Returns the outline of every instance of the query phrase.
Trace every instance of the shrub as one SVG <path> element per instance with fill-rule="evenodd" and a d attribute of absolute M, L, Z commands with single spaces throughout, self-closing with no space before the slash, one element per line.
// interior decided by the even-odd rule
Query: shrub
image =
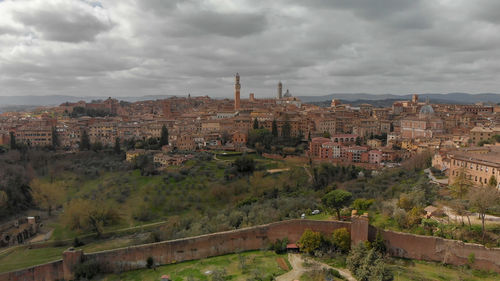
<path fill-rule="evenodd" d="M 154 259 L 152 257 L 148 257 L 146 261 L 147 268 L 150 269 L 154 266 Z"/>
<path fill-rule="evenodd" d="M 469 265 L 473 265 L 475 262 L 475 255 L 476 254 L 472 253 L 470 255 L 469 253 L 468 259 L 468 263 Z"/>
<path fill-rule="evenodd" d="M 320 247 L 321 241 L 321 235 L 319 232 L 315 232 L 310 229 L 306 229 L 300 239 L 298 243 L 301 251 L 311 254 L 312 253 Z"/>
<path fill-rule="evenodd" d="M 274 252 L 277 254 L 282 254 L 286 252 L 287 246 L 289 241 L 288 238 L 284 238 L 283 240 L 278 239 L 274 242 L 276 243 L 271 244 L 270 250 L 276 251 Z"/>
<path fill-rule="evenodd" d="M 243 174 L 248 173 L 253 173 L 253 172 L 255 169 L 255 163 L 253 159 L 249 156 L 244 155 L 244 156 L 239 157 L 235 160 L 234 164 L 238 172 Z"/>
<path fill-rule="evenodd" d="M 414 207 L 408 212 L 407 217 L 407 225 L 408 227 L 412 227 L 420 224 L 422 220 L 423 210 L 422 208 Z"/>
<path fill-rule="evenodd" d="M 74 272 L 76 280 L 90 280 L 92 279 L 101 272 L 101 266 L 97 261 L 93 260 L 89 260 L 76 265 L 74 269 Z"/>
<path fill-rule="evenodd" d="M 373 248 L 369 250 L 366 247 L 363 243 L 359 243 L 350 253 L 347 259 L 347 267 L 359 281 L 369 281 L 373 280 L 388 281 L 393 280 L 394 277 L 393 274 L 386 265 L 383 259 L 381 254 Z"/>
<path fill-rule="evenodd" d="M 351 242 L 350 235 L 349 231 L 345 228 L 339 228 L 341 229 L 336 229 L 333 233 L 333 241 L 332 239 L 333 244 L 336 248 L 337 249 L 344 253 L 346 253 L 349 251 Z"/>
<path fill-rule="evenodd" d="M 364 211 L 368 210 L 375 201 L 374 199 L 368 199 L 360 198 L 353 201 L 353 208 L 359 211 Z"/>
<path fill-rule="evenodd" d="M 76 247 L 80 247 L 84 245 L 85 245 L 83 241 L 79 240 L 78 237 L 75 237 L 74 241 L 73 242 L 73 247 L 78 248 Z"/>
<path fill-rule="evenodd" d="M 399 227 L 404 228 L 406 227 L 407 223 L 407 215 L 404 209 L 403 209 L 397 208 L 399 209 L 395 209 L 393 215 L 394 220 L 396 221 Z"/>
<path fill-rule="evenodd" d="M 372 248 L 376 250 L 378 252 L 384 254 L 386 251 L 386 247 L 380 231 L 381 230 L 377 230 L 376 238 L 375 239 L 372 243 Z"/>
<path fill-rule="evenodd" d="M 223 270 L 215 270 L 212 272 L 212 276 L 211 280 L 214 281 L 225 281 L 227 277 L 227 274 L 225 269 L 221 269 Z"/>

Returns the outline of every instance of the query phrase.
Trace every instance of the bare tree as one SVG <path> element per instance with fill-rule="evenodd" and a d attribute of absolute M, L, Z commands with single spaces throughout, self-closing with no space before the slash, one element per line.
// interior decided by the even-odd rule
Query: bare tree
<path fill-rule="evenodd" d="M 451 191 L 453 196 L 458 199 L 463 199 L 468 192 L 469 190 L 472 186 L 472 181 L 468 178 L 467 177 L 466 168 L 464 167 L 458 171 L 458 175 L 453 182 L 449 187 Z"/>
<path fill-rule="evenodd" d="M 489 186 L 482 186 L 475 189 L 472 193 L 470 197 L 471 206 L 476 209 L 482 222 L 482 241 L 484 244 L 485 230 L 485 219 L 486 213 L 490 211 L 495 205 L 499 203 L 500 197 L 500 193 L 496 188 Z"/>

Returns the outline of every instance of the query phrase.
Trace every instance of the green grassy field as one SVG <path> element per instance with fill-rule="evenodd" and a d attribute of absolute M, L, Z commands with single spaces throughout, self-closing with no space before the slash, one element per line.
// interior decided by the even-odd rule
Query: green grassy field
<path fill-rule="evenodd" d="M 482 280 L 491 281 L 500 280 L 500 275 L 496 273 L 490 273 L 482 271 L 467 269 L 464 267 L 459 267 L 439 264 L 439 263 L 420 261 L 397 259 L 395 264 L 390 266 L 394 273 L 395 281 L 407 281 L 416 280 L 423 281 L 446 280 L 458 280 L 477 281 Z"/>
<path fill-rule="evenodd" d="M 5 272 L 12 271 L 24 268 L 57 260 L 62 259 L 62 253 L 71 246 L 61 246 L 59 247 L 50 247 L 35 249 L 30 249 L 27 247 L 21 247 L 17 248 L 11 252 L 1 255 L 0 256 L 0 272 Z M 79 248 L 83 249 L 85 253 L 89 253 L 113 249 L 135 245 L 137 241 L 130 237 L 120 237 L 106 240 L 100 240 L 85 245 Z"/>
<path fill-rule="evenodd" d="M 49 248 L 34 249 L 22 248 L 18 249 L 6 255 L 0 256 L 0 272 L 6 272 L 33 266 L 35 265 L 47 263 L 48 262 L 62 259 L 62 252 L 69 247 L 51 247 Z"/>
<path fill-rule="evenodd" d="M 106 281 L 133 281 L 158 281 L 163 274 L 170 275 L 172 280 L 177 281 L 189 280 L 190 277 L 200 281 L 211 280 L 210 272 L 217 270 L 225 270 L 227 275 L 226 280 L 244 281 L 250 278 L 258 277 L 258 280 L 267 280 L 271 276 L 278 276 L 287 272 L 280 268 L 277 262 L 277 258 L 284 258 L 286 261 L 286 255 L 278 255 L 273 252 L 267 251 L 254 251 L 238 254 L 234 254 L 193 261 L 184 262 L 176 264 L 161 266 L 155 269 L 145 269 L 132 271 L 120 274 L 115 274 L 103 277 L 101 280 Z M 240 261 L 244 259 L 245 266 L 242 270 Z"/>

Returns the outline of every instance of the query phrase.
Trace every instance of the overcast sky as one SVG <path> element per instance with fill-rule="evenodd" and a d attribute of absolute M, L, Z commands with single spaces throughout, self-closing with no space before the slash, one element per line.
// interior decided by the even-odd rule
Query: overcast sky
<path fill-rule="evenodd" d="M 239 0 L 110 0 L 102 1 L 80 0 L 0 0 L 0 95 L 36 95 L 57 94 L 87 96 L 139 96 L 151 94 L 233 96 L 234 73 L 240 72 L 243 97 L 252 91 L 259 97 L 275 95 L 277 83 L 280 79 L 293 95 L 317 95 L 352 92 L 386 93 L 463 92 L 500 92 L 500 0 Z"/>

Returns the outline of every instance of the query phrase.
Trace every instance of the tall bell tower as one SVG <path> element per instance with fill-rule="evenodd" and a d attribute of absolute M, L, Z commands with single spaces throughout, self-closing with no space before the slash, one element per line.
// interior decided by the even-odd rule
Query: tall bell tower
<path fill-rule="evenodd" d="M 235 95 L 234 108 L 235 110 L 239 110 L 240 108 L 240 91 L 241 87 L 240 82 L 240 78 L 239 73 L 236 73 L 235 80 Z"/>
<path fill-rule="evenodd" d="M 282 99 L 282 83 L 283 82 L 279 81 L 278 86 L 277 99 Z"/>

